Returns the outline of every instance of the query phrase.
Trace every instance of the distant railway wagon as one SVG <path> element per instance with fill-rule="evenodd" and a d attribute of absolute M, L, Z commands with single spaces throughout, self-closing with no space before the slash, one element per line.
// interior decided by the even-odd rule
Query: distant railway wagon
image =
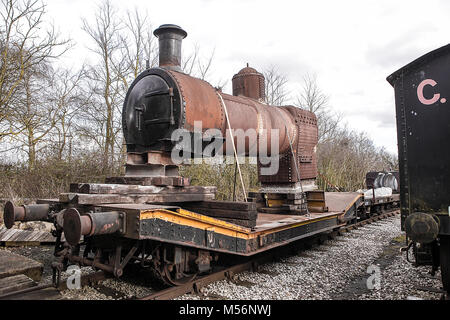
<path fill-rule="evenodd" d="M 433 272 L 440 267 L 444 289 L 450 293 L 450 152 L 447 147 L 450 135 L 450 44 L 422 56 L 395 72 L 386 79 L 394 87 L 397 125 L 401 209 L 402 229 L 406 231 L 407 236 L 414 253 L 416 264 L 431 264 Z"/>

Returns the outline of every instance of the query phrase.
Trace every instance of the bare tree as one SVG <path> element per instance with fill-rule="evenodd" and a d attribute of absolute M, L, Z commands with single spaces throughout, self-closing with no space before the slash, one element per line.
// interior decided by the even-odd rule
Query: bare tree
<path fill-rule="evenodd" d="M 338 128 L 342 118 L 340 114 L 334 112 L 329 105 L 329 97 L 318 87 L 316 76 L 312 76 L 308 74 L 303 77 L 303 85 L 297 96 L 295 105 L 299 107 L 313 112 L 317 117 L 319 132 L 319 142 L 329 141 L 333 138 Z"/>
<path fill-rule="evenodd" d="M 266 101 L 269 105 L 280 106 L 286 103 L 288 96 L 287 85 L 288 81 L 287 77 L 283 74 L 279 72 L 279 71 L 275 66 L 271 65 L 266 69 L 262 72 L 265 78 L 265 83 Z"/>
<path fill-rule="evenodd" d="M 88 68 L 89 90 L 94 93 L 84 115 L 84 120 L 80 128 L 83 137 L 89 137 L 103 152 L 105 168 L 109 167 L 112 161 L 122 159 L 124 148 L 121 121 L 122 106 L 127 91 L 131 83 L 145 68 L 146 60 L 150 60 L 151 66 L 155 64 L 157 59 L 155 41 L 147 14 L 136 10 L 127 12 L 125 16 L 121 16 L 118 11 L 109 0 L 105 0 L 98 8 L 93 23 L 83 18 L 83 29 L 93 41 L 93 45 L 90 49 L 98 56 L 98 63 Z"/>
<path fill-rule="evenodd" d="M 19 143 L 18 147 L 23 148 L 28 157 L 28 166 L 29 170 L 33 170 L 35 166 L 37 154 L 44 147 L 51 130 L 55 127 L 57 119 L 58 106 L 53 104 L 47 99 L 51 94 L 51 75 L 52 71 L 50 66 L 42 63 L 40 65 L 26 71 L 18 92 L 20 97 L 10 115 L 11 125 L 12 129 L 19 134 L 14 135 L 13 139 Z"/>
<path fill-rule="evenodd" d="M 193 49 L 189 50 L 183 50 L 182 59 L 182 63 L 181 68 L 183 72 L 192 76 L 209 82 L 215 87 L 220 90 L 227 84 L 228 80 L 221 79 L 214 81 L 212 75 L 212 66 L 214 62 L 215 52 L 215 48 L 209 53 L 205 55 L 201 55 L 200 50 L 200 46 L 195 43 Z"/>
<path fill-rule="evenodd" d="M 120 83 L 117 74 L 117 68 L 125 67 L 114 62 L 116 55 L 120 54 L 123 44 L 119 36 L 123 29 L 123 24 L 116 19 L 117 12 L 108 0 L 99 5 L 95 18 L 95 22 L 92 26 L 86 19 L 83 19 L 83 29 L 91 38 L 95 44 L 91 49 L 99 57 L 99 61 L 98 65 L 91 67 L 88 74 L 91 81 L 91 90 L 96 93 L 97 97 L 93 102 L 93 107 L 97 102 L 100 108 L 95 108 L 99 115 L 92 118 L 100 128 L 104 137 L 101 144 L 103 151 L 105 165 L 108 166 L 110 157 L 114 154 L 115 142 L 117 128 L 115 125 L 116 112 L 120 104 Z"/>
<path fill-rule="evenodd" d="M 132 12 L 127 10 L 126 17 L 122 19 L 123 27 L 123 33 L 119 35 L 120 39 L 122 43 L 120 56 L 124 58 L 120 61 L 113 61 L 116 72 L 123 83 L 124 88 L 128 88 L 130 83 L 129 82 L 134 80 L 138 75 L 141 72 L 145 69 L 147 60 L 149 68 L 150 67 L 156 66 L 158 61 L 158 48 L 156 39 L 152 33 L 152 26 L 149 20 L 147 12 L 141 13 L 137 8 Z"/>
<path fill-rule="evenodd" d="M 77 123 L 80 119 L 79 115 L 84 113 L 84 110 L 90 97 L 85 95 L 85 90 L 83 90 L 82 85 L 85 74 L 84 66 L 77 72 L 73 74 L 70 70 L 64 69 L 57 70 L 51 74 L 51 93 L 48 98 L 50 103 L 57 108 L 56 121 L 51 139 L 51 146 L 54 151 L 57 160 L 62 161 L 66 155 L 70 161 L 72 154 L 72 148 L 73 140 L 77 135 Z"/>
<path fill-rule="evenodd" d="M 44 22 L 45 6 L 40 0 L 1 0 L 0 14 L 1 18 L 0 35 L 0 49 L 1 53 L 0 62 L 0 140 L 6 136 L 20 133 L 23 128 L 15 126 L 11 126 L 10 122 L 12 105 L 14 105 L 17 101 L 15 96 L 26 77 L 30 77 L 29 71 L 52 58 L 57 58 L 67 50 L 70 46 L 70 40 L 61 40 L 59 36 L 52 25 L 48 25 Z"/>

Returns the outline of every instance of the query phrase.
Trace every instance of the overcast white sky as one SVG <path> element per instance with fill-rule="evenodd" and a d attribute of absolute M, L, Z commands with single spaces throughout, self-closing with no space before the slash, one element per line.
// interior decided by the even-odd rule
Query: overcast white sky
<path fill-rule="evenodd" d="M 334 0 L 284 1 L 238 0 L 234 1 L 180 0 L 112 0 L 113 4 L 124 10 L 137 8 L 148 11 L 153 27 L 167 23 L 178 24 L 189 33 L 182 46 L 188 47 L 196 43 L 200 45 L 202 52 L 207 53 L 215 48 L 214 75 L 216 79 L 229 79 L 247 63 L 258 69 L 274 64 L 289 77 L 291 93 L 300 87 L 303 76 L 307 73 L 316 74 L 320 88 L 330 96 L 330 106 L 344 115 L 344 119 L 351 128 L 367 132 L 378 146 L 384 146 L 390 152 L 397 153 L 394 95 L 393 89 L 385 79 L 391 73 L 420 56 L 449 42 L 450 26 L 450 1 L 446 0 L 388 0 Z M 66 57 L 74 67 L 88 59 L 90 41 L 81 29 L 81 17 L 92 19 L 99 1 L 85 0 L 46 0 L 48 15 L 63 34 L 72 37 L 78 46 Z M 224 91 L 231 93 L 230 80 Z"/>

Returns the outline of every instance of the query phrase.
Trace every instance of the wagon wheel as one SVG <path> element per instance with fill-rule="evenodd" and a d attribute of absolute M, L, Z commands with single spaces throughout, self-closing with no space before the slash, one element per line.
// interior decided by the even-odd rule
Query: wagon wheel
<path fill-rule="evenodd" d="M 450 294 L 450 236 L 442 236 L 440 240 L 440 263 L 442 280 L 443 286 L 445 291 Z"/>
<path fill-rule="evenodd" d="M 176 279 L 175 276 L 176 271 L 175 270 L 176 266 L 175 265 L 172 271 L 169 270 L 169 266 L 167 263 L 164 267 L 163 274 L 162 272 L 163 279 L 166 283 L 173 286 L 177 286 L 185 284 L 193 280 L 194 280 L 197 275 L 197 273 L 192 274 L 188 274 L 182 273 L 183 277 L 184 278 L 178 279 Z"/>

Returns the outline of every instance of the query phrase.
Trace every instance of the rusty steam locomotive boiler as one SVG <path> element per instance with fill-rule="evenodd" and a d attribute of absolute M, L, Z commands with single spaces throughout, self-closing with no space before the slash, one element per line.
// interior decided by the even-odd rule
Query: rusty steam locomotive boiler
<path fill-rule="evenodd" d="M 248 129 L 256 131 L 257 139 L 247 139 L 243 153 L 250 155 L 249 151 L 258 149 L 257 143 L 262 139 L 267 143 L 268 154 L 272 149 L 272 144 L 277 143 L 278 147 L 275 151 L 280 161 L 278 173 L 271 175 L 258 175 L 263 187 L 278 187 L 299 189 L 298 183 L 302 180 L 304 190 L 312 190 L 317 173 L 316 155 L 315 150 L 318 140 L 317 120 L 313 113 L 302 109 L 289 106 L 283 107 L 276 107 L 268 105 L 264 102 L 265 96 L 264 75 L 247 66 L 234 76 L 232 81 L 233 95 L 223 93 L 207 82 L 183 73 L 180 67 L 181 57 L 181 41 L 188 34 L 177 25 L 161 25 L 154 33 L 159 39 L 159 67 L 146 70 L 140 74 L 132 84 L 126 96 L 123 111 L 123 130 L 129 155 L 126 175 L 177 175 L 175 164 L 170 162 L 170 153 L 177 143 L 170 138 L 176 129 L 184 129 L 194 134 L 195 122 L 201 123 L 203 131 L 213 128 L 219 130 L 225 139 L 223 151 L 230 147 L 231 141 L 227 129 L 233 132 L 240 130 L 246 133 Z M 278 130 L 277 141 L 272 141 L 272 130 Z M 158 162 L 148 162 L 154 158 L 166 160 Z M 193 157 L 197 151 L 191 148 Z M 259 168 L 264 166 L 260 161 Z M 236 145 L 238 139 L 234 137 Z"/>

